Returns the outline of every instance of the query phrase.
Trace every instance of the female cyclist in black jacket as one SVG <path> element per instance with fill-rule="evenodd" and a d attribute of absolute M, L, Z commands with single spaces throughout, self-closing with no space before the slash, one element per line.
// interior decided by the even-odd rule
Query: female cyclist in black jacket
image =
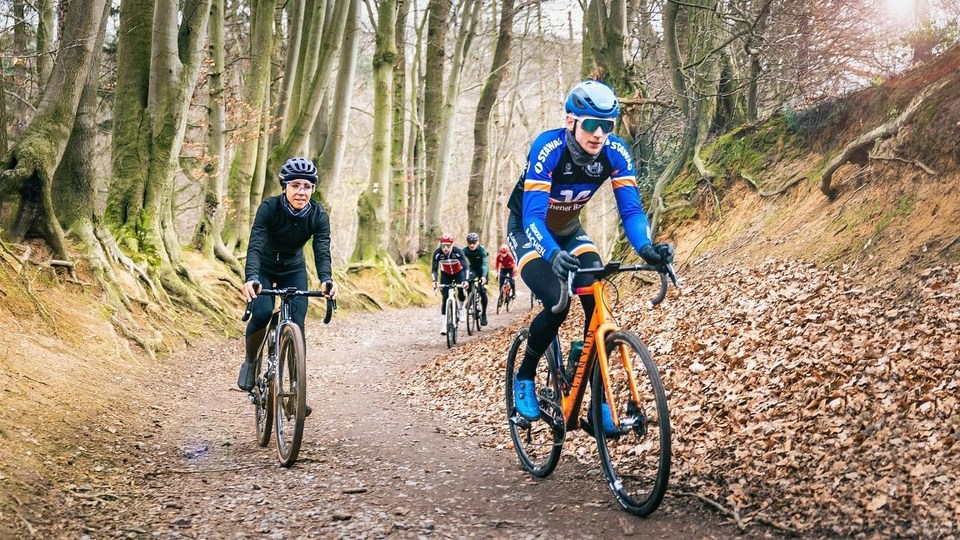
<path fill-rule="evenodd" d="M 295 287 L 302 290 L 307 290 L 307 275 L 303 247 L 312 236 L 316 267 L 323 291 L 336 298 L 337 286 L 332 280 L 331 268 L 329 216 L 322 206 L 311 198 L 317 182 L 317 169 L 308 158 L 295 157 L 287 160 L 278 175 L 284 193 L 264 200 L 258 208 L 250 236 L 247 253 L 245 272 L 246 280 L 240 292 L 251 305 L 252 316 L 247 324 L 245 346 L 246 355 L 238 377 L 238 386 L 243 390 L 250 390 L 254 384 L 255 370 L 255 357 L 273 310 L 273 297 L 257 297 L 261 282 L 276 288 Z M 292 318 L 305 333 L 304 324 L 307 307 L 307 297 L 297 297 L 292 302 Z"/>

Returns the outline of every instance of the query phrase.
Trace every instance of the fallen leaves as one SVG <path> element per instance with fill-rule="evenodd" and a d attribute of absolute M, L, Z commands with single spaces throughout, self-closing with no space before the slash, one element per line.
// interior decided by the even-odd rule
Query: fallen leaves
<path fill-rule="evenodd" d="M 672 293 L 657 311 L 642 309 L 647 291 L 620 294 L 619 323 L 640 335 L 658 363 L 669 397 L 674 447 L 672 489 L 694 492 L 733 510 L 746 522 L 771 523 L 798 531 L 856 535 L 941 537 L 960 534 L 960 397 L 960 286 L 957 267 L 928 267 L 904 291 L 871 290 L 864 284 L 804 262 L 773 260 L 750 268 L 726 267 L 687 277 L 681 294 Z M 494 339 L 468 343 L 414 374 L 414 394 L 451 419 L 452 433 L 487 437 L 490 447 L 510 450 L 503 399 L 504 361 L 514 329 L 497 332 Z M 587 462 L 597 462 L 592 438 L 571 432 L 564 447 L 565 454 Z M 566 344 L 579 332 L 583 317 L 575 308 L 562 334 Z"/>

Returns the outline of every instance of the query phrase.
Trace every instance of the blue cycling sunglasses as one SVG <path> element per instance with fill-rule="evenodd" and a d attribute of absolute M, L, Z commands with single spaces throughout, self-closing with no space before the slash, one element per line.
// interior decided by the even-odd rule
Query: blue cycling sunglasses
<path fill-rule="evenodd" d="M 599 127 L 604 134 L 609 134 L 614 130 L 615 121 L 611 119 L 583 118 L 576 117 L 584 131 L 590 133 L 594 133 Z"/>

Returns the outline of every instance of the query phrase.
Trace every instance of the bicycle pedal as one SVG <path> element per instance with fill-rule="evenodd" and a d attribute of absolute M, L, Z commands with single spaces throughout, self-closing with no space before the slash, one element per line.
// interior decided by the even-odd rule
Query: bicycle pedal
<path fill-rule="evenodd" d="M 531 426 L 531 421 L 527 419 L 518 413 L 516 413 L 510 417 L 510 422 L 522 429 L 529 429 Z"/>
<path fill-rule="evenodd" d="M 258 401 L 258 400 L 254 393 L 249 391 L 248 396 L 247 396 L 252 405 L 257 405 Z"/>

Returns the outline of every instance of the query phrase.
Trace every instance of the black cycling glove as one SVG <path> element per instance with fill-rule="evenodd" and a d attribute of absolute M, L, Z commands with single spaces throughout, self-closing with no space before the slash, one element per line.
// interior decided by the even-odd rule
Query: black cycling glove
<path fill-rule="evenodd" d="M 573 271 L 579 268 L 579 261 L 577 257 L 563 250 L 558 250 L 553 256 L 550 261 L 552 271 L 560 280 L 567 280 L 569 272 Z"/>
<path fill-rule="evenodd" d="M 660 243 L 656 244 L 649 244 L 645 245 L 640 249 L 639 254 L 649 266 L 658 266 L 672 264 L 674 260 L 674 251 L 672 245 L 668 243 Z"/>

